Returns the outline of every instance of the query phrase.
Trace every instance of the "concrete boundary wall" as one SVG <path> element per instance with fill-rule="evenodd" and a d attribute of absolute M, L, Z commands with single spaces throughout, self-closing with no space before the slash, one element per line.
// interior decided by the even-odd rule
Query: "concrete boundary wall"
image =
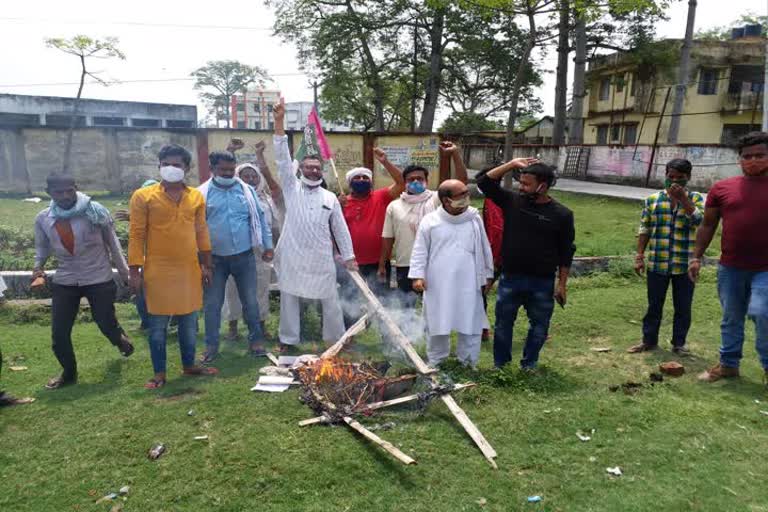
<path fill-rule="evenodd" d="M 134 190 L 147 178 L 157 178 L 157 153 L 164 144 L 176 143 L 188 148 L 194 157 L 189 182 L 194 185 L 209 177 L 208 152 L 225 148 L 231 138 L 241 138 L 246 147 L 237 154 L 240 161 L 248 161 L 254 158 L 253 144 L 260 141 L 266 142 L 266 160 L 272 166 L 274 161 L 271 132 L 248 130 L 202 129 L 161 129 L 85 127 L 76 129 L 73 136 L 72 167 L 80 189 L 124 193 Z M 401 166 L 414 162 L 429 168 L 431 186 L 455 174 L 449 162 L 439 156 L 438 145 L 443 138 L 440 134 L 418 134 L 404 133 L 384 134 L 366 133 L 328 133 L 329 143 L 336 156 L 336 167 L 342 181 L 347 169 L 362 165 L 374 169 L 375 187 L 390 184 L 389 176 L 373 157 L 373 148 L 380 145 L 390 153 L 392 161 Z M 53 127 L 0 127 L 0 192 L 27 193 L 42 192 L 47 174 L 60 170 L 67 130 Z M 663 180 L 665 163 L 673 158 L 687 158 L 694 164 L 691 186 L 705 191 L 716 181 L 739 174 L 736 150 L 718 145 L 680 146 L 658 146 L 651 169 L 651 186 L 658 186 Z M 619 184 L 644 185 L 652 151 L 651 146 L 583 146 L 590 149 L 585 174 L 571 177 Z M 463 146 L 464 157 L 470 169 L 478 171 L 499 160 L 500 143 L 493 139 L 479 144 L 476 137 L 451 137 Z M 568 153 L 568 146 L 536 145 L 516 145 L 512 157 L 538 157 L 564 171 Z M 295 149 L 301 141 L 302 132 L 289 132 L 289 144 Z M 326 179 L 335 190 L 335 176 L 327 164 Z"/>

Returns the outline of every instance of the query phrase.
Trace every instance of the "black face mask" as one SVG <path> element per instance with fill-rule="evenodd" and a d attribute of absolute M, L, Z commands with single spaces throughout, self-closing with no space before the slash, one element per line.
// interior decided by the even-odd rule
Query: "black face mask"
<path fill-rule="evenodd" d="M 534 203 L 538 198 L 541 194 L 540 190 L 542 186 L 543 185 L 539 184 L 534 192 L 528 192 L 524 193 L 524 195 L 527 201 L 531 203 Z"/>

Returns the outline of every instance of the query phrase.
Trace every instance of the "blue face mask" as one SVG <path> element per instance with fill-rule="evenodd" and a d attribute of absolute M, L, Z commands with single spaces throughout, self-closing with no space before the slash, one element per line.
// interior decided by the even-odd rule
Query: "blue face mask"
<path fill-rule="evenodd" d="M 407 191 L 411 194 L 417 195 L 423 193 L 426 189 L 424 182 L 418 181 L 412 181 L 407 184 Z"/>
<path fill-rule="evenodd" d="M 216 184 L 225 187 L 229 187 L 235 184 L 236 182 L 236 178 L 232 177 L 233 178 L 226 178 L 218 176 L 215 176 L 213 179 Z"/>
<path fill-rule="evenodd" d="M 350 187 L 353 192 L 360 195 L 368 193 L 371 189 L 371 182 L 362 180 L 356 180 L 350 182 Z"/>

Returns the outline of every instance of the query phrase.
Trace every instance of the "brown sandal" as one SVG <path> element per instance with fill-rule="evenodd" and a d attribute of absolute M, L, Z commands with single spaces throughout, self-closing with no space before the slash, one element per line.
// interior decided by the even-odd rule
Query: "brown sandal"
<path fill-rule="evenodd" d="M 145 389 L 158 389 L 162 387 L 166 384 L 166 380 L 164 379 L 159 379 L 153 378 L 148 381 L 144 386 Z"/>
<path fill-rule="evenodd" d="M 654 351 L 658 349 L 658 345 L 652 345 L 644 343 L 639 344 L 631 347 L 626 351 L 629 353 L 639 353 L 651 351 Z"/>

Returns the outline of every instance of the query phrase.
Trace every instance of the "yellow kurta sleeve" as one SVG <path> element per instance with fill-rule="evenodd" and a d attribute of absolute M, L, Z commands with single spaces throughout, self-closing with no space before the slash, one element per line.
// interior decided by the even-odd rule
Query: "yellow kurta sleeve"
<path fill-rule="evenodd" d="M 198 250 L 202 252 L 211 251 L 212 248 L 206 218 L 206 205 L 201 193 L 200 196 L 195 214 L 195 228 Z"/>
<path fill-rule="evenodd" d="M 145 250 L 147 238 L 147 221 L 148 217 L 146 197 L 143 190 L 141 189 L 134 192 L 131 198 L 129 208 L 130 216 L 129 233 L 128 256 L 128 266 L 143 266 L 145 261 Z"/>

